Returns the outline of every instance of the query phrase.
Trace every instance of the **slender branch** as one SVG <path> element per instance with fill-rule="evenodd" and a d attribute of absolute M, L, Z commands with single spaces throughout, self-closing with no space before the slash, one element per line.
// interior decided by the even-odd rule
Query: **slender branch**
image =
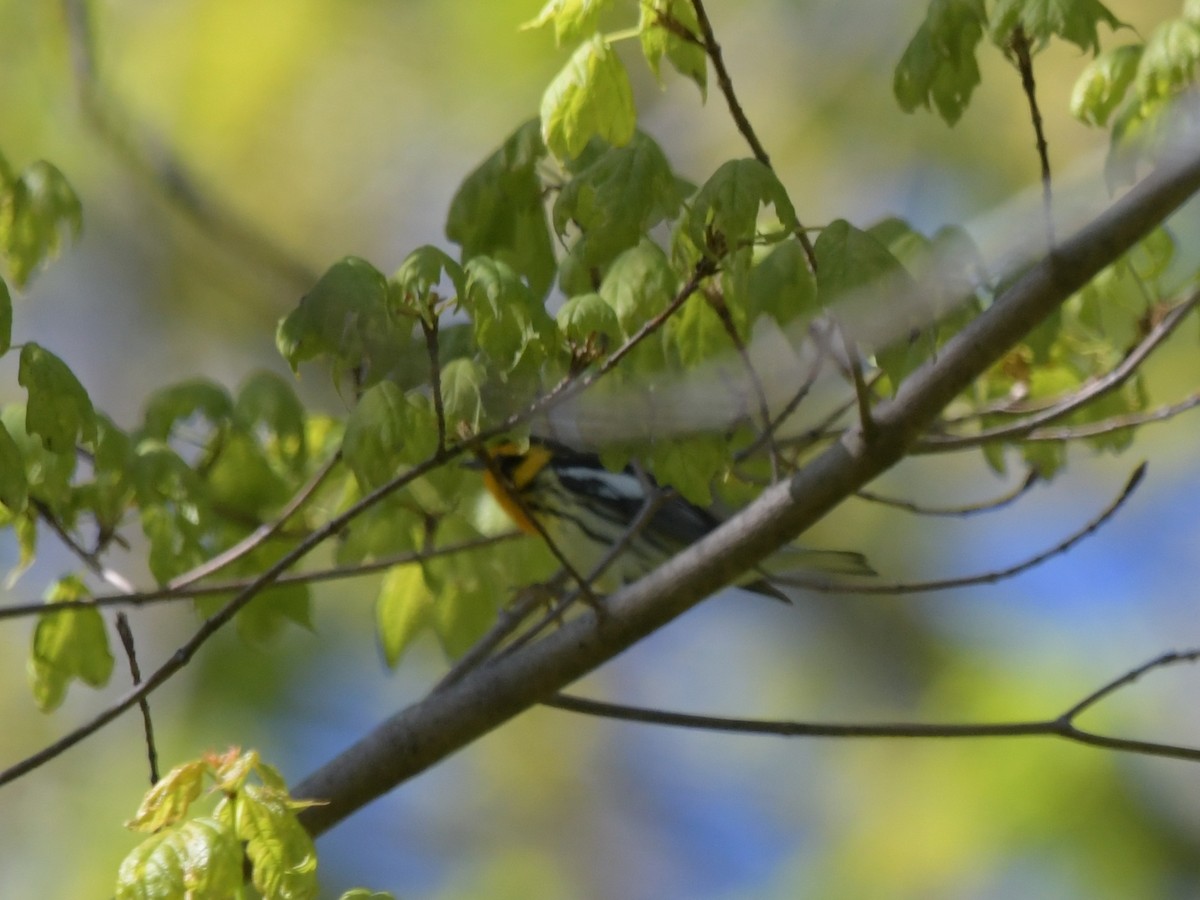
<path fill-rule="evenodd" d="M 1012 33 L 1009 44 L 1015 59 L 1015 63 L 1021 76 L 1022 86 L 1029 106 L 1031 119 L 1035 134 L 1036 145 L 1041 167 L 1041 179 L 1043 191 L 1043 202 L 1044 222 L 1048 247 L 1053 248 L 1055 241 L 1054 232 L 1052 186 L 1048 147 L 1044 131 L 1044 126 L 1037 99 L 1029 39 L 1022 26 L 1018 25 Z"/>
<path fill-rule="evenodd" d="M 246 589 L 255 579 L 245 578 L 202 585 L 193 585 L 186 589 L 166 587 L 156 590 L 126 594 L 99 595 L 85 600 L 65 600 L 50 604 L 38 601 L 0 608 L 0 620 L 35 615 L 52 615 L 72 609 L 120 606 L 140 606 L 166 602 L 177 602 L 198 597 L 232 593 Z M 484 548 L 523 536 L 520 532 L 512 531 L 492 536 L 464 541 L 424 550 L 395 554 L 367 562 L 297 573 L 280 575 L 275 581 L 275 585 L 304 584 L 360 577 L 406 564 L 416 563 Z"/>
<path fill-rule="evenodd" d="M 915 453 L 941 452 L 979 446 L 997 440 L 1027 438 L 1043 426 L 1066 416 L 1087 404 L 1117 389 L 1136 373 L 1148 357 L 1169 338 L 1182 322 L 1200 303 L 1200 291 L 1196 291 L 1180 303 L 1170 309 L 1134 348 L 1126 354 L 1120 363 L 1104 375 L 1091 381 L 1080 389 L 1042 409 L 1017 421 L 969 435 L 928 435 L 912 448 Z"/>
<path fill-rule="evenodd" d="M 441 381 L 438 320 L 434 315 L 428 322 L 425 316 L 420 315 L 420 324 L 425 338 L 427 351 L 430 361 L 430 386 L 437 430 L 437 449 L 442 450 L 446 448 L 447 431 Z"/>
<path fill-rule="evenodd" d="M 210 576 L 256 549 L 281 531 L 289 519 L 308 502 L 341 460 L 340 450 L 329 458 L 293 496 L 273 520 L 258 527 L 250 534 L 229 548 L 189 571 L 182 574 L 171 580 L 166 587 L 169 591 L 178 592 L 200 580 Z"/>
<path fill-rule="evenodd" d="M 158 758 L 152 720 L 148 700 L 143 697 L 139 702 L 143 723 L 143 729 L 146 745 L 150 784 L 155 785 L 159 779 Z M 119 611 L 116 616 L 116 627 L 128 660 L 132 684 L 136 686 L 141 683 L 141 673 L 137 659 L 135 641 L 126 615 Z"/>
<path fill-rule="evenodd" d="M 712 62 L 720 91 L 725 98 L 731 115 L 739 132 L 746 141 L 756 159 L 769 168 L 773 168 L 769 155 L 759 139 L 738 98 L 730 75 L 723 58 L 723 52 L 717 40 L 703 0 L 692 0 L 701 34 L 701 45 Z M 817 265 L 814 247 L 803 225 L 797 221 L 795 233 L 803 249 L 809 269 L 815 273 Z"/>
<path fill-rule="evenodd" d="M 702 539 L 607 599 L 604 621 L 587 610 L 518 653 L 483 666 L 450 687 L 398 711 L 293 787 L 293 796 L 327 801 L 299 812 L 303 825 L 316 836 L 354 811 L 566 686 L 681 614 L 797 536 L 902 457 L 943 408 L 1067 298 L 1200 189 L 1200 154 L 1193 148 L 1178 163 L 1164 164 L 1073 236 L 1057 245 L 1051 255 L 1026 269 L 994 303 L 947 342 L 936 357 L 904 380 L 895 397 L 874 408 L 875 437 L 866 443 L 860 427 L 853 427 L 784 483 L 767 488 L 754 503 Z"/>
<path fill-rule="evenodd" d="M 965 577 L 912 583 L 860 583 L 850 584 L 826 580 L 818 581 L 805 580 L 802 576 L 772 576 L 780 583 L 827 593 L 845 593 L 887 595 L 922 593 L 986 584 L 991 584 L 1014 577 L 1066 552 L 1087 537 L 1093 534 L 1116 514 L 1140 483 L 1145 473 L 1147 464 L 1143 462 L 1135 470 L 1116 499 L 1099 514 L 1084 526 L 1056 545 L 1022 562 L 1004 569 Z"/>
<path fill-rule="evenodd" d="M 992 723 L 964 724 L 901 723 L 889 722 L 852 724 L 780 721 L 695 715 L 605 702 L 560 693 L 544 701 L 542 705 L 566 711 L 616 720 L 717 732 L 811 738 L 942 739 L 1017 737 L 1054 737 L 1119 751 L 1200 762 L 1200 748 L 1106 736 L 1078 728 L 1074 722 L 1084 711 L 1152 670 L 1180 663 L 1194 663 L 1200 656 L 1199 649 L 1164 654 L 1113 680 L 1053 719 Z"/>
<path fill-rule="evenodd" d="M 1062 442 L 1089 438 L 1113 433 L 1147 424 L 1166 421 L 1175 417 L 1200 405 L 1200 392 L 1196 392 L 1184 400 L 1148 411 L 1113 417 L 1101 421 L 1073 426 L 1040 429 L 1022 438 L 1027 442 L 1045 441 Z"/>
<path fill-rule="evenodd" d="M 934 517 L 952 517 L 963 518 L 1004 508 L 1020 499 L 1041 479 L 1036 469 L 1030 469 L 1022 482 L 1011 490 L 995 498 L 977 503 L 951 507 L 931 507 L 900 499 L 889 497 L 865 490 L 856 491 L 856 496 L 866 501 L 896 508 L 919 515 Z"/>

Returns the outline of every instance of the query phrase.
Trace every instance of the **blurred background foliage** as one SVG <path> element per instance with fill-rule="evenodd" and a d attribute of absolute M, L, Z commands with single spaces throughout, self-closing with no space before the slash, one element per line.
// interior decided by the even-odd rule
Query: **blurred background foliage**
<path fill-rule="evenodd" d="M 1192 897 L 1200 890 L 1200 771 L 1192 764 L 1114 755 L 1048 740 L 965 742 L 810 742 L 683 733 L 533 711 L 348 821 L 318 843 L 328 895 L 362 883 L 410 897 Z M 1006 511 L 971 521 L 919 521 L 854 502 L 822 524 L 813 542 L 862 548 L 890 579 L 937 577 L 1002 567 L 1055 543 L 1101 508 L 1139 458 L 1151 459 L 1150 479 L 1119 519 L 1070 554 L 1016 580 L 987 588 L 904 598 L 815 597 L 790 610 L 734 592 L 710 601 L 587 680 L 581 693 L 692 711 L 792 719 L 973 721 L 1042 717 L 1061 711 L 1103 681 L 1166 649 L 1200 644 L 1195 585 L 1200 529 L 1196 418 L 1148 428 L 1119 460 L 1076 450 L 1067 473 Z M 517 31 L 538 9 L 531 0 L 108 0 L 91 4 L 102 78 L 133 132 L 174 151 L 208 192 L 316 272 L 351 252 L 390 272 L 416 244 L 440 242 L 448 201 L 464 175 L 532 112 L 564 56 L 548 34 Z M 0 147 L 16 167 L 46 157 L 63 169 L 84 199 L 85 236 L 18 301 L 16 339 L 41 341 L 71 363 L 101 410 L 130 425 L 153 387 L 201 373 L 234 388 L 254 368 L 286 369 L 273 350 L 274 323 L 309 285 L 255 265 L 179 216 L 98 137 L 79 110 L 61 5 L 0 0 Z M 1037 159 L 1016 72 L 985 47 L 982 88 L 954 130 L 929 115 L 904 116 L 891 98 L 891 70 L 924 11 L 923 2 L 743 0 L 710 8 L 742 99 L 807 225 L 842 215 L 863 226 L 895 213 L 924 228 L 966 219 L 1037 180 Z M 443 664 L 431 641 L 387 672 L 372 635 L 374 585 L 319 587 L 313 627 L 259 647 L 225 634 L 152 700 L 164 764 L 237 743 L 253 746 L 295 780 L 422 691 Z M 145 787 L 140 727 L 129 716 L 1 794 L 0 896 L 102 897 L 135 836 L 121 829 Z M 630 52 L 642 127 L 663 144 L 680 174 L 702 181 L 722 160 L 747 154 L 715 90 L 702 108 L 694 85 L 669 75 L 662 90 Z M 0 627 L 0 755 L 9 762 L 38 748 L 98 705 L 77 687 L 54 717 L 37 714 L 23 678 L 31 622 Z M 1140 737 L 1200 744 L 1195 698 L 1200 673 L 1173 668 L 1089 713 L 1088 725 Z M 1066 101 L 1085 56 L 1054 46 L 1036 61 L 1053 162 L 1061 171 L 1102 151 L 1106 138 L 1068 118 Z M 973 456 L 906 463 L 875 487 L 933 504 L 981 500 L 1006 488 Z M 169 652 L 195 624 L 189 610 L 157 607 L 134 617 L 145 658 Z M 1180 396 L 1200 375 L 1191 335 L 1147 370 L 1156 401 Z M 1110 7 L 1145 35 L 1178 4 L 1129 0 Z M 13 603 L 72 563 L 45 550 L 35 570 L 2 595 Z M 306 370 L 299 387 L 314 404 L 345 411 L 320 371 Z M 17 397 L 14 361 L 0 362 L 0 401 Z M 127 570 L 146 581 L 134 547 Z"/>

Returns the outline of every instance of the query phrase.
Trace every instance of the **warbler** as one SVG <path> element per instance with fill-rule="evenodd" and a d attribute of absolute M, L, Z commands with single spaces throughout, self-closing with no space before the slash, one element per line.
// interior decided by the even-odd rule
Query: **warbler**
<path fill-rule="evenodd" d="M 551 440 L 532 439 L 525 449 L 510 442 L 487 449 L 483 465 L 485 486 L 497 503 L 524 533 L 539 534 L 538 523 L 580 575 L 588 575 L 618 541 L 627 542 L 596 583 L 602 591 L 637 579 L 669 557 L 721 525 L 720 517 L 670 491 L 663 491 L 651 476 L 630 466 L 618 473 L 605 468 L 596 454 L 580 451 Z M 851 551 L 815 550 L 792 545 L 772 557 L 772 569 L 801 573 L 875 575 L 863 554 Z M 790 599 L 771 579 L 764 568 L 754 569 L 740 587 L 790 603 Z M 637 531 L 630 530 L 652 495 L 658 502 L 647 519 Z"/>

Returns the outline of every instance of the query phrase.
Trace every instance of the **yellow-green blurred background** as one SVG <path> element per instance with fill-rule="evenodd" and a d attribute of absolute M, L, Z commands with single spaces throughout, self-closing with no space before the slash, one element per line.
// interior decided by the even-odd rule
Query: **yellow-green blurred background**
<path fill-rule="evenodd" d="M 1200 767 L 1039 740 L 970 742 L 812 742 L 692 734 L 588 720 L 538 709 L 349 820 L 319 842 L 325 895 L 362 883 L 410 898 L 704 898 L 1200 897 Z M 714 713 L 805 719 L 972 721 L 1051 716 L 1109 678 L 1168 648 L 1200 645 L 1200 471 L 1194 418 L 1148 429 L 1120 460 L 1074 451 L 1068 473 L 1011 509 L 979 521 L 926 523 L 852 503 L 817 530 L 820 543 L 863 548 L 887 578 L 926 578 L 1003 567 L 1053 544 L 1102 508 L 1137 459 L 1151 459 L 1150 480 L 1118 520 L 1081 547 L 1020 579 L 985 589 L 899 599 L 815 597 L 791 610 L 733 593 L 711 601 L 597 673 L 580 690 L 623 701 Z M 113 0 L 91 4 L 103 80 L 133 132 L 177 153 L 205 189 L 315 272 L 351 252 L 390 272 L 415 245 L 441 242 L 446 205 L 462 177 L 538 106 L 541 90 L 565 58 L 547 34 L 516 30 L 538 11 L 535 0 Z M 0 149 L 17 168 L 43 156 L 59 165 L 82 193 L 85 235 L 17 301 L 16 340 L 38 339 L 71 363 L 101 410 L 132 426 L 148 392 L 174 379 L 202 373 L 232 388 L 258 366 L 286 371 L 273 350 L 273 325 L 308 285 L 265 271 L 195 228 L 159 199 L 85 123 L 73 88 L 64 13 L 56 1 L 0 0 Z M 712 0 L 709 9 L 745 105 L 807 225 L 844 215 L 860 225 L 896 213 L 928 228 L 978 214 L 1038 177 L 1032 134 L 1015 73 L 984 47 L 984 83 L 961 123 L 949 130 L 931 115 L 904 116 L 890 99 L 891 69 L 923 13 L 923 2 Z M 319 590 L 313 634 L 294 631 L 266 648 L 223 634 L 152 701 L 164 765 L 235 744 L 257 747 L 295 781 L 422 690 L 443 664 L 429 642 L 388 673 L 372 637 L 372 589 L 342 585 Z M 0 897 L 103 897 L 135 837 L 122 829 L 146 784 L 140 725 L 130 715 L 0 794 Z M 695 86 L 671 76 L 659 89 L 628 45 L 643 128 L 663 144 L 680 173 L 700 182 L 724 159 L 747 153 L 715 89 L 702 107 Z M 0 630 L 0 765 L 19 759 L 85 718 L 110 695 L 73 688 L 66 707 L 48 718 L 36 712 L 23 675 L 32 623 L 5 622 Z M 1200 744 L 1195 700 L 1200 674 L 1185 668 L 1162 672 L 1104 705 L 1088 724 L 1146 738 Z M 1104 137 L 1066 118 L 1071 82 L 1086 60 L 1071 47 L 1038 58 L 1039 87 L 1054 163 L 1062 169 L 1104 147 Z M 1006 488 L 975 457 L 905 464 L 877 487 L 937 504 L 982 499 Z M 146 667 L 168 653 L 196 624 L 190 610 L 158 608 L 134 616 Z M 1183 396 L 1200 376 L 1193 328 L 1150 371 L 1156 399 Z M 42 559 L 2 600 L 29 600 L 72 563 L 45 539 Z M 1111 7 L 1145 34 L 1178 4 L 1127 0 Z M 306 369 L 298 387 L 317 404 L 343 409 L 321 370 Z M 13 360 L 0 359 L 0 402 L 20 398 Z M 16 559 L 5 540 L 0 565 Z"/>

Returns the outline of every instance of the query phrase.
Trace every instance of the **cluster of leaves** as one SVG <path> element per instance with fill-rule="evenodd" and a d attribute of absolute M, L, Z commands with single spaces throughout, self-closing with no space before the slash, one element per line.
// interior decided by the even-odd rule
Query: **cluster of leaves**
<path fill-rule="evenodd" d="M 222 755 L 211 754 L 173 768 L 147 792 L 134 818 L 125 824 L 133 831 L 150 835 L 127 856 L 118 870 L 116 898 L 177 897 L 254 897 L 245 884 L 247 877 L 262 897 L 310 898 L 318 896 L 317 859 L 312 839 L 298 822 L 296 812 L 313 803 L 291 799 L 280 772 L 260 759 L 257 752 L 232 749 Z M 384 900 L 388 895 L 359 890 L 344 893 L 342 900 Z M 218 798 L 212 810 L 202 815 L 194 808 L 204 795 Z"/>

